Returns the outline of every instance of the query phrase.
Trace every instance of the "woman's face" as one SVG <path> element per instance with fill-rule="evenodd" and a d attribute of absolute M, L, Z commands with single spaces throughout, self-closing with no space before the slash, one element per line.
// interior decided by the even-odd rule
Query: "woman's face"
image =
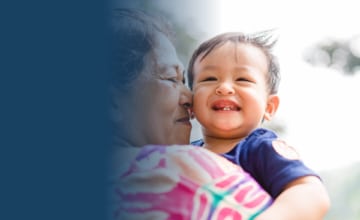
<path fill-rule="evenodd" d="M 184 68 L 178 58 L 174 47 L 167 37 L 162 34 L 158 34 L 154 49 L 145 56 L 145 64 L 142 72 L 135 81 L 132 91 L 126 99 L 126 103 L 122 103 L 128 110 L 125 116 L 126 126 L 126 130 L 129 131 L 129 142 L 140 147 L 147 144 L 188 144 L 190 138 L 191 124 L 189 120 L 189 114 L 186 107 L 192 103 L 192 96 L 190 91 L 184 84 Z"/>

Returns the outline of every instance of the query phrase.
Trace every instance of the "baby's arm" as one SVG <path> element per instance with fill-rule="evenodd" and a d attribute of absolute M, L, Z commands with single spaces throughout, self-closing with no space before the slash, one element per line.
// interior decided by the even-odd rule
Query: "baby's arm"
<path fill-rule="evenodd" d="M 321 181 L 317 177 L 313 176 L 306 176 L 297 179 L 289 183 L 286 187 L 275 200 L 273 204 L 266 210 L 260 215 L 255 220 L 267 220 L 272 219 L 283 220 L 305 220 L 322 220 L 327 212 L 330 206 L 330 202 L 327 191 Z"/>
<path fill-rule="evenodd" d="M 294 148 L 290 146 L 284 141 L 280 140 L 274 132 L 264 129 L 259 129 L 247 138 L 242 144 L 240 149 L 242 150 L 238 157 L 244 169 L 248 172 L 271 194 L 274 199 L 273 204 L 264 212 L 255 219 L 258 220 L 270 220 L 268 219 L 285 220 L 318 220 L 323 219 L 329 208 L 330 202 L 327 192 L 319 176 L 305 165 L 300 159 L 299 155 Z"/>

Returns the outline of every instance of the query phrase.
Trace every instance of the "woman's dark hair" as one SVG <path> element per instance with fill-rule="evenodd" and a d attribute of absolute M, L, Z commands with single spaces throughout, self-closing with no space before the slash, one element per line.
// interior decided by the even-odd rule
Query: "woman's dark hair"
<path fill-rule="evenodd" d="M 159 17 L 152 16 L 142 11 L 134 9 L 117 8 L 113 10 L 111 25 L 111 82 L 113 86 L 118 89 L 125 89 L 130 85 L 132 81 L 136 79 L 144 68 L 144 57 L 156 46 L 154 42 L 157 34 L 161 33 L 168 37 L 171 41 L 173 37 L 173 34 L 169 24 Z"/>

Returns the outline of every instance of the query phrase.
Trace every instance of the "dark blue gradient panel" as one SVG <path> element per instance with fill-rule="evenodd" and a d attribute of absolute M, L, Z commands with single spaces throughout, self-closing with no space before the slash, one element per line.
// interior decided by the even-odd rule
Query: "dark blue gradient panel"
<path fill-rule="evenodd" d="M 0 87 L 1 112 L 0 117 L 0 141 L 1 151 L 0 155 L 1 179 L 0 193 L 1 206 L 0 219 L 62 219 L 106 219 L 106 189 L 107 155 L 110 142 L 110 126 L 108 114 L 108 51 L 107 28 L 108 6 L 106 1 L 3 1 L 0 5 L 1 36 L 0 41 L 1 74 Z"/>

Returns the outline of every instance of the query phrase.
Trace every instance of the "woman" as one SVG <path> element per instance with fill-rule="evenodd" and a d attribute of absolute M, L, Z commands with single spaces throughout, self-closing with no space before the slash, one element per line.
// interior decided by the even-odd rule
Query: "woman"
<path fill-rule="evenodd" d="M 114 110 L 113 113 L 116 124 L 117 145 L 142 146 L 148 144 L 188 144 L 190 135 L 191 127 L 189 119 L 188 109 L 191 103 L 191 93 L 184 84 L 184 68 L 178 58 L 174 47 L 170 41 L 172 34 L 167 26 L 163 25 L 156 20 L 140 11 L 116 10 L 113 19 L 113 28 L 114 32 L 113 39 L 113 83 Z"/>
<path fill-rule="evenodd" d="M 113 84 L 111 88 L 113 100 L 113 112 L 116 135 L 113 154 L 110 192 L 111 200 L 111 219 L 223 219 L 227 217 L 234 219 L 253 219 L 265 209 L 271 202 L 270 196 L 239 167 L 216 155 L 204 149 L 185 145 L 189 143 L 191 125 L 189 119 L 189 109 L 192 103 L 191 94 L 184 84 L 184 69 L 176 54 L 175 48 L 171 42 L 171 31 L 163 24 L 143 12 L 123 9 L 114 11 L 112 26 L 113 48 Z"/>

